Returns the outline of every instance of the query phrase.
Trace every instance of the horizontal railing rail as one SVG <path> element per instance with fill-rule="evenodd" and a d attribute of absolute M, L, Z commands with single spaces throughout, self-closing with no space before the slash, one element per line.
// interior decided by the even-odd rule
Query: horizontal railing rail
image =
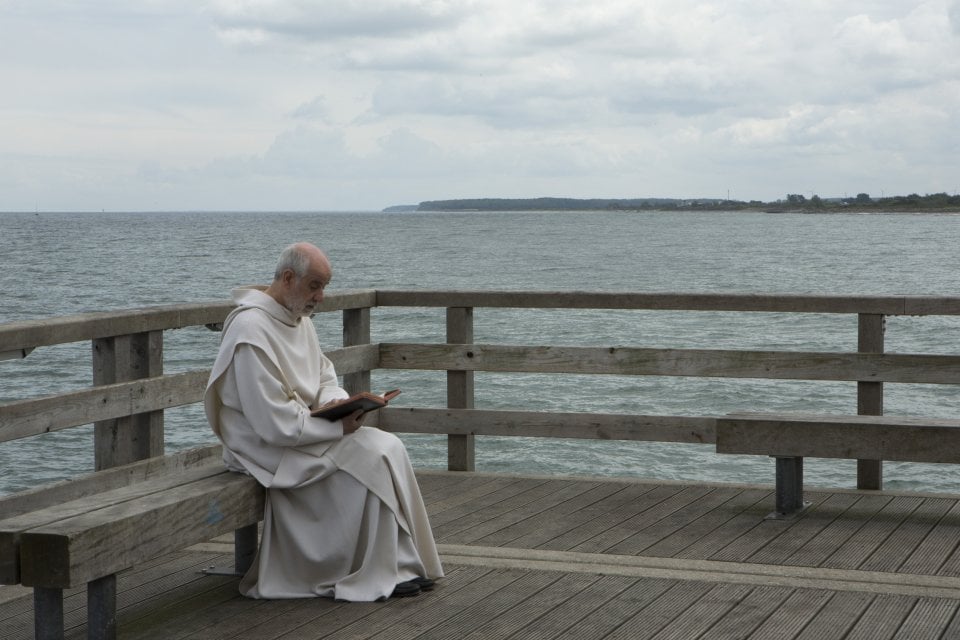
<path fill-rule="evenodd" d="M 603 292 L 586 291 L 459 291 L 377 290 L 376 307 L 462 307 L 578 309 L 667 310 L 694 311 L 768 312 L 903 315 L 960 315 L 960 297 L 924 296 L 864 296 L 731 293 L 727 294 Z"/>
<path fill-rule="evenodd" d="M 872 381 L 906 383 L 960 384 L 960 355 L 899 354 L 673 349 L 610 347 L 535 346 L 471 344 L 380 343 L 379 367 L 385 369 L 450 370 L 471 371 L 701 377 L 723 377 L 834 381 Z"/>
<path fill-rule="evenodd" d="M 858 414 L 883 414 L 883 383 L 960 384 L 960 355 L 884 353 L 884 317 L 900 315 L 960 315 L 960 297 L 926 296 L 853 296 L 545 291 L 380 290 L 364 289 L 328 293 L 318 311 L 343 313 L 343 348 L 327 351 L 350 392 L 369 389 L 371 372 L 379 369 L 434 370 L 447 372 L 447 408 L 388 408 L 380 412 L 379 426 L 395 432 L 447 434 L 450 469 L 473 469 L 474 438 L 481 435 L 632 440 L 691 443 L 715 443 L 715 416 L 665 416 L 474 409 L 474 373 L 478 371 L 553 374 L 582 374 L 850 381 L 858 382 Z M 163 374 L 163 331 L 194 326 L 220 327 L 233 304 L 215 301 L 76 315 L 0 325 L 0 360 L 24 357 L 38 347 L 87 341 L 93 343 L 93 387 L 0 404 L 0 442 L 91 424 L 97 425 L 95 439 L 96 463 L 98 470 L 163 453 L 163 410 L 201 401 L 209 369 Z M 848 314 L 858 316 L 858 346 L 856 352 L 835 352 L 528 345 L 475 344 L 472 319 L 476 308 L 567 309 Z M 445 344 L 386 342 L 371 342 L 371 310 L 380 307 L 434 307 L 447 309 Z M 859 487 L 879 489 L 880 474 L 878 461 L 861 461 Z"/>

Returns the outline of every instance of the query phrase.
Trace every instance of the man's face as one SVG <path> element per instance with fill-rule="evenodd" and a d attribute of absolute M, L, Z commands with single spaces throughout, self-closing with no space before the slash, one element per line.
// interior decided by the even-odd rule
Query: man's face
<path fill-rule="evenodd" d="M 287 309 L 296 316 L 310 316 L 316 307 L 323 299 L 324 290 L 332 276 L 329 266 L 319 261 L 314 261 L 305 275 L 301 279 L 292 274 L 288 291 L 285 297 Z"/>

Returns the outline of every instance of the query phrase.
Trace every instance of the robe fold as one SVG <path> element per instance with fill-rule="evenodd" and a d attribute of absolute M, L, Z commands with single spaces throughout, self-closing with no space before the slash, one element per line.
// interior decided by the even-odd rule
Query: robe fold
<path fill-rule="evenodd" d="M 238 305 L 225 320 L 220 348 L 203 398 L 209 425 L 224 444 L 224 462 L 229 469 L 250 474 L 267 489 L 263 534 L 253 566 L 240 582 L 241 593 L 254 598 L 287 598 L 323 596 L 352 601 L 370 601 L 389 596 L 397 583 L 419 576 L 437 578 L 444 576 L 418 485 L 404 446 L 395 435 L 367 426 L 344 436 L 342 423 L 310 416 L 310 411 L 330 401 L 349 397 L 338 385 L 334 366 L 321 352 L 313 323 L 290 312 L 257 287 L 234 290 L 234 300 Z"/>

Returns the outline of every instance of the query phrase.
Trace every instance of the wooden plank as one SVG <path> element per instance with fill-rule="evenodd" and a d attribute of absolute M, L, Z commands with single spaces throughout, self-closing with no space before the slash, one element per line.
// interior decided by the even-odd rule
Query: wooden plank
<path fill-rule="evenodd" d="M 526 513 L 525 509 L 537 509 L 542 503 L 564 487 L 568 483 L 542 482 L 495 504 L 493 508 L 476 511 L 458 519 L 439 525 L 432 523 L 437 540 L 455 540 L 461 544 L 470 542 L 499 529 Z"/>
<path fill-rule="evenodd" d="M 845 638 L 852 640 L 886 640 L 893 638 L 916 604 L 916 598 L 898 596 L 878 595 L 873 601 L 856 624 Z M 934 634 L 926 637 L 938 638 L 940 634 Z"/>
<path fill-rule="evenodd" d="M 700 637 L 709 631 L 712 638 L 717 638 L 714 631 L 714 626 L 743 600 L 751 595 L 755 588 L 749 585 L 735 584 L 721 584 L 715 586 L 708 592 L 681 612 L 672 623 L 656 634 L 657 640 L 687 640 Z M 621 637 L 633 639 L 641 637 L 651 637 L 650 630 L 645 630 L 641 636 L 636 634 L 641 630 L 628 622 L 624 631 L 618 630 L 611 638 Z"/>
<path fill-rule="evenodd" d="M 558 291 L 378 290 L 376 306 L 438 307 L 499 307 L 522 308 L 611 309 L 639 309 L 662 310 L 828 313 L 867 313 L 889 315 L 960 315 L 960 298 L 940 296 L 866 296 L 763 294 L 726 294 L 634 292 Z"/>
<path fill-rule="evenodd" d="M 208 464 L 178 473 L 158 476 L 151 479 L 118 487 L 111 490 L 85 495 L 71 501 L 51 504 L 45 507 L 23 513 L 0 521 L 0 584 L 18 584 L 22 579 L 20 552 L 25 532 L 38 527 L 42 527 L 97 510 L 154 495 L 186 483 L 200 480 L 225 473 L 221 464 Z M 44 496 L 46 502 L 50 496 Z"/>
<path fill-rule="evenodd" d="M 883 353 L 885 349 L 885 333 L 886 317 L 875 314 L 858 314 L 858 352 Z M 882 415 L 884 411 L 883 401 L 884 397 L 884 382 L 857 381 L 857 413 L 861 415 Z M 877 459 L 869 460 L 857 460 L 857 488 L 878 490 L 882 488 L 883 468 L 882 460 Z"/>
<path fill-rule="evenodd" d="M 446 371 L 447 407 L 451 409 L 463 409 L 470 410 L 474 408 L 474 371 Z M 475 467 L 475 434 L 447 434 L 448 458 L 447 468 L 452 471 L 473 471 Z M 458 307 L 446 309 L 446 343 L 467 344 L 472 343 L 474 338 L 473 309 Z"/>
<path fill-rule="evenodd" d="M 217 475 L 156 494 L 49 524 L 24 533 L 21 539 L 21 582 L 28 586 L 71 587 L 131 566 L 138 562 L 257 522 L 262 518 L 264 493 L 252 477 L 225 471 Z M 164 522 L 164 527 L 155 527 L 156 522 Z"/>
<path fill-rule="evenodd" d="M 221 301 L 210 301 L 199 303 L 156 306 L 135 309 L 77 314 L 40 320 L 10 323 L 0 326 L 0 352 L 90 340 L 115 336 L 192 326 L 202 326 L 209 323 L 221 322 L 233 307 L 232 303 Z"/>
<path fill-rule="evenodd" d="M 831 494 L 814 509 L 807 511 L 802 518 L 791 521 L 791 526 L 770 541 L 761 549 L 749 558 L 750 562 L 775 565 L 786 564 L 786 560 L 836 520 L 837 514 L 842 513 L 857 501 L 857 496 L 852 494 Z"/>
<path fill-rule="evenodd" d="M 61 430 L 67 428 L 135 414 L 189 404 L 201 400 L 210 370 L 197 370 L 151 378 L 108 384 L 86 389 L 0 405 L 0 442 Z"/>
<path fill-rule="evenodd" d="M 510 478 L 505 486 L 497 487 L 493 492 L 485 492 L 467 502 L 463 501 L 453 506 L 430 514 L 430 520 L 433 527 L 435 536 L 440 537 L 441 527 L 450 523 L 458 523 L 450 526 L 452 531 L 456 527 L 468 527 L 476 522 L 480 522 L 488 513 L 497 511 L 501 503 L 507 503 L 525 492 L 542 487 L 548 483 L 547 479 L 515 478 Z"/>
<path fill-rule="evenodd" d="M 380 367 L 386 369 L 449 370 L 545 373 L 636 375 L 846 381 L 868 381 L 910 383 L 960 384 L 960 355 L 944 355 L 877 353 L 816 352 L 637 348 L 631 347 L 582 347 L 474 344 L 468 345 L 403 343 L 380 343 Z"/>
<path fill-rule="evenodd" d="M 394 639 L 417 636 L 410 630 L 420 630 L 424 633 L 466 604 L 487 593 L 490 585 L 508 584 L 517 577 L 510 575 L 504 583 L 503 573 L 480 567 L 458 567 L 450 571 L 439 587 L 428 595 L 385 603 L 356 603 L 329 610 L 317 615 L 315 606 L 306 606 L 281 616 L 274 617 L 271 624 L 258 621 L 245 633 L 230 635 L 225 638 L 244 637 L 259 640 L 281 638 L 288 640 L 325 638 L 331 640 L 369 638 L 382 634 Z M 207 635 L 198 633 L 189 637 L 196 640 L 219 640 L 219 629 L 210 628 Z"/>
<path fill-rule="evenodd" d="M 890 536 L 899 524 L 919 507 L 923 499 L 919 497 L 909 496 L 896 496 L 857 531 L 856 535 L 849 539 L 832 553 L 820 566 L 825 568 L 856 569 Z"/>
<path fill-rule="evenodd" d="M 105 385 L 0 405 L 0 442 L 51 432 L 85 424 L 189 404 L 201 401 L 210 371 L 205 369 Z M 376 367 L 378 352 L 376 345 L 363 345 L 333 350 L 326 352 L 338 371 L 346 374 Z"/>
<path fill-rule="evenodd" d="M 855 625 L 876 597 L 872 594 L 852 592 L 836 592 L 797 637 L 797 640 L 822 640 L 833 637 L 840 638 L 844 637 L 848 630 Z"/>
<path fill-rule="evenodd" d="M 584 596 L 587 591 L 594 588 L 600 577 L 595 575 L 573 574 L 561 574 L 559 578 L 526 598 L 518 599 L 517 605 L 469 633 L 463 640 L 493 640 L 499 638 L 515 638 L 514 634 L 523 629 L 532 621 L 537 621 L 558 607 L 568 606 L 572 599 Z"/>
<path fill-rule="evenodd" d="M 895 572 L 928 536 L 934 526 L 949 510 L 955 504 L 955 500 L 937 499 L 928 497 L 904 520 L 860 566 L 859 570 L 870 571 L 884 571 Z"/>
<path fill-rule="evenodd" d="M 521 548 L 539 548 L 568 533 L 573 529 L 593 519 L 596 513 L 590 509 L 612 495 L 623 492 L 624 487 L 616 483 L 602 482 L 577 496 L 554 505 L 549 509 L 536 516 L 535 520 L 530 523 L 533 527 L 525 527 L 527 530 L 510 542 L 510 547 Z"/>
<path fill-rule="evenodd" d="M 0 507 L 5 519 L 86 496 L 133 484 L 161 475 L 179 473 L 197 467 L 220 464 L 222 449 L 220 444 L 194 448 L 121 466 L 60 481 L 0 498 Z"/>
<path fill-rule="evenodd" d="M 912 554 L 900 567 L 899 571 L 907 573 L 933 575 L 937 575 L 960 544 L 960 501 L 954 499 L 949 511 L 935 524 L 930 532 Z"/>
<path fill-rule="evenodd" d="M 949 624 L 957 612 L 958 606 L 958 601 L 939 598 L 919 598 L 902 625 L 898 628 L 894 637 L 906 640 L 917 638 L 940 638 L 949 636 L 941 635 L 943 631 Z"/>
<path fill-rule="evenodd" d="M 641 496 L 629 509 L 615 515 L 616 522 L 607 524 L 604 529 L 586 541 L 572 548 L 571 551 L 594 553 L 602 553 L 615 546 L 644 528 L 651 525 L 683 508 L 687 504 L 701 497 L 711 490 L 707 487 L 662 486 Z"/>
<path fill-rule="evenodd" d="M 833 520 L 784 560 L 785 565 L 820 567 L 824 561 L 840 547 L 855 536 L 857 532 L 893 499 L 889 496 L 867 494 L 855 496 L 856 500 L 841 513 L 832 514 Z M 805 512 L 804 518 L 813 516 L 820 512 L 819 508 Z"/>
<path fill-rule="evenodd" d="M 671 581 L 640 579 L 631 588 L 589 616 L 573 629 L 573 638 L 587 636 L 592 633 L 607 640 L 638 640 L 651 637 L 679 616 L 687 608 L 707 594 L 714 585 L 700 582 Z"/>
<path fill-rule="evenodd" d="M 672 491 L 667 487 L 650 484 L 632 483 L 624 486 L 618 491 L 597 503 L 578 512 L 571 528 L 536 546 L 542 549 L 565 551 L 576 549 L 611 527 L 620 523 L 646 508 L 651 504 L 679 491 L 677 487 Z M 645 494 L 652 494 L 644 499 Z"/>
<path fill-rule="evenodd" d="M 953 420 L 892 416 L 847 416 L 800 414 L 733 414 L 716 419 L 718 453 L 888 460 L 919 462 L 960 463 L 960 420 Z"/>
<path fill-rule="evenodd" d="M 784 587 L 756 587 L 728 611 L 726 615 L 711 628 L 709 635 L 705 636 L 714 640 L 731 640 L 741 638 L 749 638 L 760 625 L 775 612 L 782 607 L 784 603 L 794 591 Z M 821 640 L 829 636 L 823 635 L 816 640 Z"/>
<path fill-rule="evenodd" d="M 136 309 L 77 314 L 35 321 L 24 321 L 0 325 L 0 353 L 22 349 L 84 341 L 107 337 L 194 326 L 214 325 L 222 322 L 234 306 L 232 302 L 221 300 L 194 303 L 156 306 Z M 318 307 L 317 312 L 328 312 L 376 306 L 376 291 L 359 289 L 354 290 L 331 291 L 325 294 L 324 300 Z"/>
<path fill-rule="evenodd" d="M 832 596 L 832 592 L 822 590 L 806 589 L 797 589 L 783 603 L 781 607 L 776 610 L 751 634 L 751 638 L 757 640 L 783 640 L 795 638 L 821 611 Z"/>
<path fill-rule="evenodd" d="M 640 526 L 634 533 L 604 551 L 605 553 L 629 555 L 645 555 L 648 548 L 665 540 L 676 533 L 688 523 L 720 507 L 738 493 L 736 489 L 713 487 L 710 490 L 690 501 L 677 510 L 662 517 L 644 526 Z"/>
<path fill-rule="evenodd" d="M 381 410 L 380 428 L 394 433 L 441 433 L 508 436 L 673 442 L 697 444 L 709 444 L 715 442 L 715 418 L 710 416 L 674 416 L 524 411 L 464 409 L 387 408 Z"/>
<path fill-rule="evenodd" d="M 371 334 L 370 309 L 366 308 L 343 310 L 343 329 L 342 342 L 345 347 L 365 346 L 370 344 Z M 371 371 L 375 366 L 346 373 L 334 363 L 335 368 L 343 376 L 343 388 L 351 395 L 365 391 L 370 391 Z"/>
<path fill-rule="evenodd" d="M 643 556 L 674 557 L 704 538 L 712 537 L 717 529 L 770 495 L 768 490 L 762 489 L 742 489 L 736 491 L 732 497 L 703 514 L 692 518 L 678 529 L 662 540 L 644 549 Z"/>
<path fill-rule="evenodd" d="M 156 411 L 130 413 L 113 419 L 94 422 L 94 463 L 97 470 L 109 468 L 164 454 L 164 413 Z M 93 340 L 93 385 L 99 385 L 158 377 L 163 374 L 163 331 L 145 332 Z M 106 601 L 113 602 L 109 596 Z"/>
<path fill-rule="evenodd" d="M 465 616 L 460 613 L 468 611 L 471 607 L 482 603 L 529 574 L 527 571 L 508 569 L 491 571 L 451 594 L 441 593 L 442 603 L 420 608 L 411 616 L 401 616 L 392 624 L 373 633 L 365 631 L 361 637 L 379 640 L 394 640 L 400 638 L 414 638 L 424 636 L 440 638 L 463 631 L 468 626 L 464 624 Z M 325 634 L 319 637 L 334 639 L 357 636 L 343 634 Z M 351 631 L 356 634 L 358 624 Z M 462 636 L 453 636 L 458 639 Z"/>
<path fill-rule="evenodd" d="M 768 504 L 765 512 L 752 511 L 745 511 L 742 518 L 738 518 L 731 525 L 729 533 L 735 532 L 735 536 L 724 535 L 724 531 L 717 537 L 727 542 L 724 546 L 717 548 L 705 559 L 722 561 L 739 562 L 748 562 L 751 557 L 760 551 L 772 540 L 788 529 L 795 523 L 791 520 L 771 519 L 765 518 L 773 504 Z M 808 493 L 806 497 L 811 503 L 811 510 L 829 497 L 829 494 L 815 493 Z"/>
<path fill-rule="evenodd" d="M 481 546 L 499 546 L 522 547 L 517 540 L 531 534 L 542 535 L 546 532 L 556 531 L 555 526 L 563 523 L 567 511 L 575 506 L 580 499 L 585 499 L 591 502 L 595 499 L 590 494 L 591 490 L 598 488 L 599 484 L 579 482 L 557 487 L 545 500 L 526 505 L 485 523 L 472 533 L 480 535 L 470 541 Z"/>
<path fill-rule="evenodd" d="M 440 623 L 430 628 L 429 637 L 435 640 L 493 640 L 498 637 L 494 632 L 512 623 L 517 624 L 516 618 L 506 618 L 507 614 L 520 603 L 556 583 L 563 575 L 557 572 L 527 572 L 518 579 L 490 593 L 483 598 L 459 609 Z M 396 635 L 383 633 L 383 636 L 396 638 Z"/>

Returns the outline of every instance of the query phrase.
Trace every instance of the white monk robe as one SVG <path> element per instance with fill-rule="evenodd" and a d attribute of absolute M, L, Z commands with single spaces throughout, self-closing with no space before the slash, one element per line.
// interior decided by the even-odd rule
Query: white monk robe
<path fill-rule="evenodd" d="M 295 316 L 259 288 L 239 288 L 232 293 L 238 306 L 225 320 L 220 350 L 203 399 L 208 420 L 224 446 L 223 459 L 229 469 L 253 475 L 267 490 L 262 540 L 252 567 L 240 582 L 240 591 L 249 597 L 270 599 L 323 596 L 352 601 L 370 601 L 389 596 L 396 584 L 419 576 L 439 579 L 443 574 L 421 494 L 404 446 L 396 436 L 368 426 L 344 437 L 342 423 L 311 417 L 310 411 L 330 401 L 349 397 L 338 384 L 332 363 L 321 352 L 312 320 Z"/>

